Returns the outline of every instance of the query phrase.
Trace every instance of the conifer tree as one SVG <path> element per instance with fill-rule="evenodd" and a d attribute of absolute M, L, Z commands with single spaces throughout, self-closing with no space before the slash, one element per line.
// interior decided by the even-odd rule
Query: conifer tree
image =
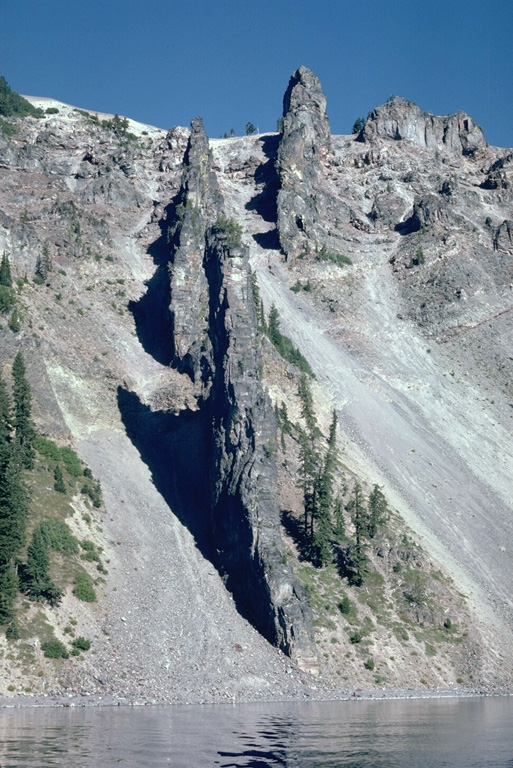
<path fill-rule="evenodd" d="M 12 287 L 12 279 L 9 260 L 5 251 L 2 257 L 0 268 L 0 285 L 10 288 Z"/>
<path fill-rule="evenodd" d="M 15 602 L 19 587 L 17 574 L 13 563 L 0 564 L 0 624 L 6 624 L 12 621 L 15 617 Z"/>
<path fill-rule="evenodd" d="M 299 428 L 298 438 L 299 442 L 300 464 L 300 479 L 299 486 L 303 493 L 304 517 L 304 530 L 305 538 L 312 543 L 314 527 L 314 520 L 317 514 L 317 506 L 316 483 L 318 463 L 318 458 L 309 435 L 303 430 Z"/>
<path fill-rule="evenodd" d="M 334 534 L 338 540 L 342 539 L 345 535 L 345 525 L 343 513 L 343 505 L 342 498 L 338 495 L 334 505 L 334 511 L 333 515 L 334 519 Z"/>
<path fill-rule="evenodd" d="M 273 345 L 279 350 L 281 345 L 282 335 L 280 330 L 279 319 L 279 314 L 276 306 L 272 304 L 269 314 L 268 322 L 267 326 L 268 330 L 268 336 Z"/>
<path fill-rule="evenodd" d="M 331 517 L 333 502 L 333 486 L 337 452 L 336 439 L 337 417 L 334 410 L 330 429 L 326 457 L 316 481 L 317 491 L 317 508 L 316 512 L 317 518 L 313 540 L 316 558 L 320 565 L 325 565 L 331 560 L 331 550 L 330 543 L 333 532 Z"/>
<path fill-rule="evenodd" d="M 0 458 L 7 449 L 8 451 L 11 441 L 12 421 L 11 406 L 5 383 L 0 374 Z"/>
<path fill-rule="evenodd" d="M 61 467 L 57 464 L 54 469 L 54 490 L 60 493 L 66 494 L 66 489 L 63 478 Z"/>
<path fill-rule="evenodd" d="M 21 473 L 21 469 L 16 450 L 14 449 L 5 453 L 0 463 L 0 564 L 5 565 L 13 561 L 19 553 L 25 542 L 25 533 L 27 513 L 27 496 Z"/>
<path fill-rule="evenodd" d="M 374 538 L 377 534 L 380 527 L 386 522 L 388 511 L 388 507 L 386 499 L 380 487 L 376 484 L 375 484 L 369 497 L 368 506 L 368 533 L 370 538 Z"/>
<path fill-rule="evenodd" d="M 33 442 L 35 435 L 35 431 L 31 417 L 31 393 L 30 386 L 26 378 L 26 373 L 23 358 L 19 351 L 14 360 L 12 371 L 14 382 L 13 392 L 14 404 L 14 417 L 13 424 L 15 432 L 15 440 L 19 453 L 23 467 L 27 469 L 32 469 L 34 465 L 34 455 Z"/>
<path fill-rule="evenodd" d="M 313 403 L 313 398 L 309 383 L 306 374 L 302 372 L 298 384 L 298 392 L 301 402 L 301 413 L 306 425 L 308 433 L 313 442 L 317 436 L 318 428 Z"/>
<path fill-rule="evenodd" d="M 27 562 L 23 570 L 24 591 L 31 597 L 37 599 L 45 599 L 52 605 L 56 605 L 59 601 L 62 595 L 62 591 L 54 585 L 50 577 L 50 560 L 48 544 L 41 526 L 39 525 L 34 529 L 31 541 L 27 551 Z"/>
<path fill-rule="evenodd" d="M 365 567 L 368 560 L 366 553 L 367 544 L 366 540 L 366 536 L 368 532 L 368 518 L 365 507 L 363 494 L 361 486 L 358 482 L 354 489 L 351 510 L 352 518 L 355 529 L 355 541 L 352 553 L 352 564 L 354 572 L 353 580 L 357 584 L 362 584 L 365 573 Z"/>

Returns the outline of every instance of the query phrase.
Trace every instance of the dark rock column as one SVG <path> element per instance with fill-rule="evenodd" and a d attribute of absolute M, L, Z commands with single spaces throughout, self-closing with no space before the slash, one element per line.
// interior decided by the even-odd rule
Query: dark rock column
<path fill-rule="evenodd" d="M 207 137 L 200 117 L 191 121 L 191 133 L 185 157 L 181 188 L 176 201 L 174 221 L 169 231 L 172 246 L 174 250 L 171 267 L 172 277 L 172 287 L 170 308 L 173 320 L 174 362 L 178 369 L 189 374 L 193 381 L 198 381 L 202 375 L 200 361 L 207 351 L 209 312 L 208 289 L 203 263 L 205 244 L 205 231 L 216 219 L 222 199 L 215 174 L 212 170 L 212 158 Z"/>
<path fill-rule="evenodd" d="M 306 668 L 315 669 L 317 665 L 313 640 L 310 612 L 302 589 L 295 581 L 290 567 L 283 562 L 277 497 L 275 492 L 277 439 L 275 418 L 271 402 L 258 379 L 259 360 L 256 313 L 253 301 L 247 251 L 246 247 L 228 248 L 222 233 L 212 231 L 207 235 L 206 270 L 210 291 L 210 336 L 213 352 L 214 376 L 208 404 L 212 426 L 212 532 L 218 567 L 225 574 L 228 588 L 232 591 L 240 609 L 265 637 Z"/>

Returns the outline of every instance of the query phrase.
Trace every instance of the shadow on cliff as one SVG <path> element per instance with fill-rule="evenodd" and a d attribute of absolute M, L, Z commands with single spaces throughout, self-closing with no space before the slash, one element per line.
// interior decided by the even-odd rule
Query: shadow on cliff
<path fill-rule="evenodd" d="M 246 209 L 255 211 L 267 222 L 277 222 L 277 197 L 279 186 L 279 180 L 276 169 L 275 163 L 280 139 L 280 135 L 271 135 L 269 136 L 263 136 L 260 140 L 264 154 L 268 158 L 266 162 L 257 167 L 254 177 L 256 185 L 262 185 L 262 190 L 249 201 L 246 205 Z"/>
<path fill-rule="evenodd" d="M 311 546 L 309 538 L 305 535 L 303 522 L 296 517 L 294 515 L 291 510 L 281 510 L 281 520 L 284 528 L 295 544 L 298 552 L 300 561 L 311 561 Z"/>
<path fill-rule="evenodd" d="M 170 365 L 174 357 L 173 332 L 173 320 L 170 310 L 171 292 L 168 265 L 171 260 L 171 248 L 168 242 L 168 229 L 175 216 L 176 201 L 174 200 L 165 208 L 165 214 L 159 222 L 161 234 L 149 247 L 147 252 L 152 257 L 157 268 L 153 276 L 145 283 L 147 288 L 145 293 L 138 301 L 130 301 L 128 307 L 134 318 L 138 338 L 145 351 L 149 354 L 158 362 L 164 365 Z"/>
<path fill-rule="evenodd" d="M 151 472 L 154 485 L 177 517 L 190 531 L 203 555 L 212 561 L 213 555 L 211 540 L 209 469 L 209 416 L 203 411 L 183 411 L 178 415 L 152 410 L 141 402 L 136 394 L 118 386 L 117 399 L 120 412 L 127 434 Z"/>

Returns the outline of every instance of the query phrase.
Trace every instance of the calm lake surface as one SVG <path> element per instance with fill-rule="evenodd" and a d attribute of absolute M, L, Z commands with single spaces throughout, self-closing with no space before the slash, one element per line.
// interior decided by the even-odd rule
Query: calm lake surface
<path fill-rule="evenodd" d="M 485 768 L 513 768 L 513 698 L 493 698 L 287 703 L 185 707 L 4 709 L 0 711 L 0 768 L 28 766 L 39 768 L 54 766 L 72 768 L 123 766 L 133 768 L 168 766 L 183 768 L 210 766 L 257 768 L 272 766 L 311 768 L 332 768 L 347 766 L 353 768 Z"/>

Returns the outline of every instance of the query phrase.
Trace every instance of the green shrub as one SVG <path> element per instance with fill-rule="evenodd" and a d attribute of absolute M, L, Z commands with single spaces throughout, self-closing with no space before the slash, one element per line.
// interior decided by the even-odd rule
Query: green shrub
<path fill-rule="evenodd" d="M 61 458 L 60 448 L 52 441 L 45 437 L 39 435 L 34 438 L 33 445 L 40 455 L 50 458 L 57 461 Z"/>
<path fill-rule="evenodd" d="M 9 321 L 8 325 L 11 330 L 16 333 L 20 331 L 21 323 L 22 318 L 18 310 L 14 308 Z"/>
<path fill-rule="evenodd" d="M 39 275 L 34 275 L 33 279 L 33 283 L 37 285 L 41 285 L 45 283 L 44 278 Z"/>
<path fill-rule="evenodd" d="M 234 220 L 221 215 L 220 215 L 212 228 L 215 233 L 223 234 L 228 248 L 236 248 L 241 246 L 242 227 Z"/>
<path fill-rule="evenodd" d="M 362 631 L 356 630 L 350 634 L 349 637 L 351 644 L 358 644 L 362 641 L 363 637 Z"/>
<path fill-rule="evenodd" d="M 65 646 L 61 641 L 56 638 L 51 638 L 41 644 L 41 648 L 46 658 L 53 658 L 55 659 L 62 658 L 66 659 L 70 656 Z"/>
<path fill-rule="evenodd" d="M 72 647 L 79 651 L 86 651 L 90 649 L 91 645 L 91 640 L 86 639 L 82 636 L 78 636 L 72 643 Z"/>
<path fill-rule="evenodd" d="M 4 314 L 11 310 L 14 306 L 16 301 L 16 296 L 14 291 L 12 288 L 5 285 L 0 285 L 0 313 Z"/>
<path fill-rule="evenodd" d="M 77 598 L 85 602 L 93 602 L 97 600 L 96 595 L 91 577 L 84 571 L 80 571 L 75 574 L 73 593 Z"/>
<path fill-rule="evenodd" d="M 6 630 L 5 635 L 8 640 L 12 640 L 14 641 L 20 639 L 20 634 L 19 627 L 17 622 L 14 618 L 8 625 Z"/>
<path fill-rule="evenodd" d="M 0 132 L 4 135 L 9 137 L 14 135 L 17 131 L 16 127 L 7 121 L 0 118 Z"/>
<path fill-rule="evenodd" d="M 368 670 L 373 671 L 375 667 L 375 663 L 373 658 L 369 657 L 364 663 L 364 667 Z"/>
<path fill-rule="evenodd" d="M 352 262 L 350 258 L 344 255 L 331 252 L 328 251 L 324 245 L 320 249 L 316 254 L 316 259 L 319 261 L 329 261 L 334 263 L 340 266 L 348 265 L 352 265 Z"/>
<path fill-rule="evenodd" d="M 452 629 L 452 622 L 450 618 L 447 618 L 444 622 L 444 627 L 449 630 Z"/>
<path fill-rule="evenodd" d="M 65 554 L 77 554 L 79 550 L 78 541 L 71 532 L 67 524 L 63 521 L 51 519 L 44 519 L 40 524 L 43 535 L 49 547 L 58 552 Z"/>
<path fill-rule="evenodd" d="M 59 109 L 55 107 L 47 107 L 44 113 L 49 115 L 52 114 L 59 114 Z"/>
<path fill-rule="evenodd" d="M 78 456 L 74 450 L 70 446 L 66 446 L 60 449 L 61 458 L 69 474 L 75 477 L 80 477 L 83 473 L 82 465 Z"/>
<path fill-rule="evenodd" d="M 352 605 L 351 601 L 347 595 L 344 595 L 343 599 L 340 601 L 339 605 L 339 609 L 342 614 L 347 614 L 351 613 Z"/>

